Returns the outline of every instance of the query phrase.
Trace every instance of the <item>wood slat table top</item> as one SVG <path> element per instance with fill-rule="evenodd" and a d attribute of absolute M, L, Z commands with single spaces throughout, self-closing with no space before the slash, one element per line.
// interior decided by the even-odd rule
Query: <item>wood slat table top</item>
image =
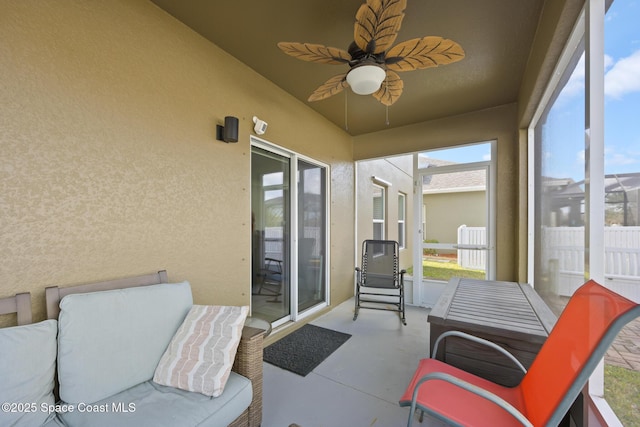
<path fill-rule="evenodd" d="M 529 285 L 510 282 L 452 278 L 438 302 L 429 315 L 428 319 L 430 323 L 446 326 L 452 329 L 457 327 L 461 329 L 526 340 L 533 342 L 544 342 L 555 322 L 555 317 L 543 301 Z"/>

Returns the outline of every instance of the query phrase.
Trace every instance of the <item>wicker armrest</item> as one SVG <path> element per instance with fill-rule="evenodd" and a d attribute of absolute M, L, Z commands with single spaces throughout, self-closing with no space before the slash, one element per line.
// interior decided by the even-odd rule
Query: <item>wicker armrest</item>
<path fill-rule="evenodd" d="M 232 370 L 237 373 L 251 380 L 253 389 L 253 399 L 247 410 L 230 425 L 234 427 L 256 427 L 260 426 L 262 417 L 262 399 L 263 377 L 263 342 L 264 330 L 245 326 L 242 335 Z"/>

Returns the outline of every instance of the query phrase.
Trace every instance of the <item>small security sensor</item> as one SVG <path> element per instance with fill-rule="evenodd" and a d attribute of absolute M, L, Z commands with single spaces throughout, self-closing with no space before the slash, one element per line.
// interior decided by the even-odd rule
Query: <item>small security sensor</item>
<path fill-rule="evenodd" d="M 255 123 L 254 130 L 257 135 L 261 135 L 265 133 L 268 125 L 265 121 L 261 120 L 256 116 L 253 117 L 253 122 Z"/>

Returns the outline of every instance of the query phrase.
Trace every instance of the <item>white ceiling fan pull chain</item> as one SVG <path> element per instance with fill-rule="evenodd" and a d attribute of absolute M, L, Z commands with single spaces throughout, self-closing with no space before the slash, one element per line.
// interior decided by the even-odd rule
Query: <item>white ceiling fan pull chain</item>
<path fill-rule="evenodd" d="M 347 131 L 349 130 L 348 125 L 348 91 L 344 91 L 345 95 L 345 130 Z"/>
<path fill-rule="evenodd" d="M 390 123 L 389 118 L 389 105 L 387 104 L 385 104 L 386 110 L 386 119 L 385 123 L 388 127 Z M 385 80 L 385 86 L 388 93 L 389 88 L 388 87 L 388 80 L 389 79 Z"/>

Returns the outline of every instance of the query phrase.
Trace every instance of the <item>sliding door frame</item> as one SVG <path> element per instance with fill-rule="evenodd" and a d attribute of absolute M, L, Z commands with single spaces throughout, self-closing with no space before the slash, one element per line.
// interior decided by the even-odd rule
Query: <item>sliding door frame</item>
<path fill-rule="evenodd" d="M 250 140 L 250 146 L 259 148 L 290 159 L 289 187 L 290 201 L 290 237 L 289 241 L 290 247 L 289 256 L 290 274 L 290 300 L 289 315 L 277 320 L 271 324 L 275 327 L 282 325 L 290 321 L 296 322 L 320 311 L 330 305 L 330 223 L 330 166 L 317 160 L 279 146 L 263 139 L 251 135 Z M 298 190 L 297 181 L 299 160 L 325 169 L 324 186 L 326 190 L 324 201 L 325 215 L 324 228 L 326 232 L 324 238 L 324 256 L 325 260 L 322 264 L 322 275 L 325 279 L 324 301 L 317 304 L 312 307 L 301 312 L 298 309 L 299 294 L 298 289 L 298 258 L 299 250 L 298 230 L 300 225 L 298 221 Z"/>

